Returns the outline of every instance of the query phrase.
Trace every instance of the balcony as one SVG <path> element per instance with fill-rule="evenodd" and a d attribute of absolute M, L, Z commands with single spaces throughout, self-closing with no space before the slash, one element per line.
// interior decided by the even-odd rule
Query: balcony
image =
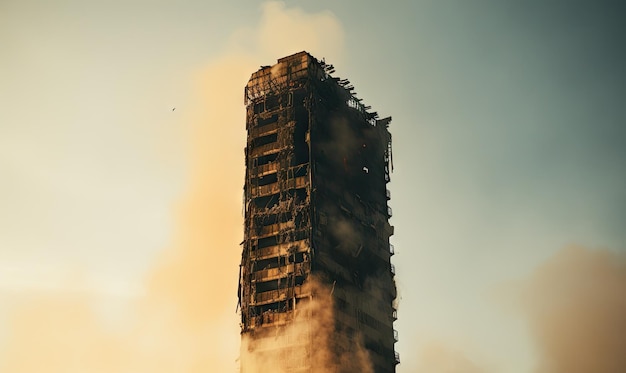
<path fill-rule="evenodd" d="M 252 174 L 256 176 L 256 177 L 260 177 L 264 176 L 268 174 L 277 172 L 278 168 L 278 162 L 273 162 L 258 166 L 254 168 Z"/>
<path fill-rule="evenodd" d="M 256 233 L 251 234 L 251 238 L 256 239 L 270 236 L 279 234 L 282 231 L 293 229 L 295 228 L 295 221 L 288 221 L 284 223 L 278 223 L 260 227 L 260 228 Z"/>
<path fill-rule="evenodd" d="M 258 281 L 268 281 L 286 277 L 292 273 L 295 273 L 295 276 L 304 275 L 308 268 L 308 262 L 306 267 L 304 263 L 299 263 L 297 264 L 291 264 L 284 266 L 258 271 L 253 274 L 253 280 Z"/>
<path fill-rule="evenodd" d="M 279 127 L 277 122 L 275 122 L 259 127 L 255 127 L 250 130 L 250 137 L 254 138 L 258 137 L 263 136 L 277 132 Z"/>
<path fill-rule="evenodd" d="M 389 252 L 392 257 L 395 253 L 395 250 L 394 245 L 390 243 L 389 246 Z"/>
<path fill-rule="evenodd" d="M 397 342 L 399 341 L 398 332 L 398 331 L 394 329 L 393 331 L 394 341 Z"/>
<path fill-rule="evenodd" d="M 254 251 L 253 254 L 255 259 L 260 260 L 278 256 L 285 256 L 291 254 L 293 249 L 296 252 L 307 252 L 309 249 L 307 242 L 307 240 L 299 240 L 301 241 L 290 242 L 264 248 Z"/>
<path fill-rule="evenodd" d="M 278 141 L 273 143 L 271 143 L 263 145 L 253 148 L 249 155 L 253 157 L 263 156 L 266 155 L 280 151 L 284 146 L 279 145 Z"/>
<path fill-rule="evenodd" d="M 396 272 L 394 264 L 390 264 L 390 272 L 391 272 L 394 277 L 396 273 Z"/>
<path fill-rule="evenodd" d="M 389 205 L 387 208 L 387 214 L 388 218 L 391 218 L 392 216 L 392 209 Z"/>
<path fill-rule="evenodd" d="M 276 182 L 271 184 L 255 187 L 256 186 L 251 187 L 251 196 L 252 198 L 268 196 L 270 195 L 279 193 L 281 189 L 279 184 L 280 183 Z M 291 178 L 286 181 L 286 189 L 298 189 L 306 187 L 308 184 L 308 176 L 300 176 L 302 177 Z"/>
<path fill-rule="evenodd" d="M 387 200 L 390 200 L 391 198 L 391 194 L 390 190 L 386 189 L 386 196 Z"/>
<path fill-rule="evenodd" d="M 308 184 L 308 180 L 309 180 L 308 176 L 301 176 L 299 177 L 291 178 L 287 180 L 287 187 L 290 189 L 298 189 L 306 187 Z"/>
<path fill-rule="evenodd" d="M 397 314 L 397 310 L 395 309 L 393 309 L 392 313 L 392 317 L 393 321 L 396 321 L 398 319 Z"/>
<path fill-rule="evenodd" d="M 400 364 L 400 356 L 398 352 L 394 352 L 394 360 L 396 365 Z"/>
<path fill-rule="evenodd" d="M 251 188 L 251 194 L 252 198 L 259 197 L 268 196 L 273 194 L 277 194 L 280 190 L 280 187 L 278 183 L 274 183 L 266 185 Z"/>
<path fill-rule="evenodd" d="M 251 317 L 250 328 L 269 326 L 282 325 L 286 324 L 288 322 L 293 318 L 292 314 L 283 312 L 267 312 L 261 315 Z"/>
<path fill-rule="evenodd" d="M 276 302 L 290 298 L 294 296 L 299 297 L 303 296 L 308 295 L 308 290 L 306 290 L 301 286 L 295 286 L 295 287 L 283 289 L 257 293 L 254 300 L 255 302 L 252 304 L 258 305 L 272 303 Z"/>

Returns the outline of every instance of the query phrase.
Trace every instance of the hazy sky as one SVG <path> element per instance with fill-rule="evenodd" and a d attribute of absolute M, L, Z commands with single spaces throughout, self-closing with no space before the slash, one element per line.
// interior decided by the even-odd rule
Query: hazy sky
<path fill-rule="evenodd" d="M 626 7 L 615 2 L 589 1 L 298 1 L 278 2 L 150 1 L 4 1 L 0 1 L 0 368 L 3 354 L 13 353 L 24 330 L 13 328 L 15 309 L 44 295 L 58 307 L 70 293 L 88 294 L 98 322 L 124 319 L 127 305 L 149 294 L 169 294 L 173 302 L 206 296 L 211 301 L 196 310 L 213 309 L 230 329 L 219 332 L 232 344 L 238 339 L 235 300 L 242 228 L 241 212 L 245 135 L 243 89 L 249 74 L 285 55 L 305 50 L 335 65 L 338 76 L 350 79 L 363 101 L 384 116 L 391 115 L 395 171 L 389 186 L 392 194 L 396 276 L 401 298 L 397 328 L 400 333 L 401 372 L 573 372 L 558 359 L 574 352 L 548 336 L 585 325 L 573 339 L 589 338 L 608 348 L 590 357 L 615 360 L 611 347 L 623 342 L 595 332 L 601 327 L 626 334 L 626 261 L 626 55 L 624 46 Z M 196 279 L 186 273 L 206 273 L 197 279 L 220 283 L 179 299 L 175 295 Z M 571 323 L 546 333 L 546 304 L 552 312 L 574 315 Z M 571 312 L 589 298 L 621 313 Z M 113 371 L 155 371 L 135 362 Z M 71 368 L 89 372 L 91 359 L 85 358 Z M 619 365 L 582 371 L 616 372 L 626 365 Z M 32 372 L 15 359 L 10 364 L 21 372 Z M 195 257 L 190 271 L 176 264 Z M 177 254 L 195 246 L 198 256 Z M 155 338 L 172 336 L 169 330 L 150 334 Z M 563 295 L 568 288 L 566 302 L 549 303 Z M 572 279 L 552 288 L 556 278 Z M 223 224 L 224 229 L 210 228 L 210 222 Z M 57 372 L 75 372 L 60 364 Z"/>

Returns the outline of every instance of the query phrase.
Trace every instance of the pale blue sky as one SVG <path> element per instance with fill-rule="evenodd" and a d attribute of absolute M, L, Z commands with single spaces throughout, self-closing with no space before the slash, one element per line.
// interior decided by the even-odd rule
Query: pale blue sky
<path fill-rule="evenodd" d="M 402 298 L 397 325 L 400 334 L 401 372 L 412 372 L 421 347 L 433 339 L 451 346 L 485 369 L 515 373 L 531 372 L 538 355 L 521 316 L 504 312 L 490 294 L 502 285 L 528 276 L 536 267 L 566 245 L 577 244 L 594 249 L 626 250 L 626 83 L 624 7 L 597 2 L 559 1 L 396 1 L 288 1 L 285 8 L 333 19 L 341 28 L 323 35 L 341 48 L 319 48 L 341 77 L 350 79 L 362 99 L 382 116 L 391 115 L 395 170 L 389 187 L 392 194 L 396 276 Z M 259 27 L 262 2 L 152 1 L 4 1 L 0 3 L 0 249 L 0 289 L 16 292 L 52 281 L 70 267 L 80 265 L 105 292 L 132 296 L 143 273 L 171 238 L 172 204 L 184 191 L 187 170 L 184 115 L 173 117 L 171 108 L 184 113 L 193 100 L 193 74 L 224 55 L 248 51 L 255 65 L 269 65 L 283 55 L 272 55 L 272 45 L 260 52 L 248 35 Z M 243 167 L 242 160 L 232 160 L 233 167 Z M 0 302 L 10 303 L 12 298 L 4 295 Z M 242 127 L 244 122 L 220 124 Z"/>

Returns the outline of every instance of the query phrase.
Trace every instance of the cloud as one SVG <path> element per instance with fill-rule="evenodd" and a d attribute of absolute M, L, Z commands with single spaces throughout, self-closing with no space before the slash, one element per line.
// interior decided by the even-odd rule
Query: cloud
<path fill-rule="evenodd" d="M 562 250 L 538 268 L 522 285 L 520 301 L 521 309 L 527 320 L 535 343 L 540 355 L 536 373 L 617 373 L 626 371 L 626 355 L 623 350 L 626 345 L 626 255 L 607 250 L 591 250 L 580 247 L 572 246 Z"/>
<path fill-rule="evenodd" d="M 577 246 L 570 246 L 559 251 L 522 279 L 501 285 L 494 295 L 499 305 L 511 316 L 522 317 L 530 336 L 536 358 L 535 368 L 529 371 L 537 373 L 617 373 L 626 371 L 626 356 L 623 352 L 626 345 L 626 253 L 601 249 L 593 250 Z M 448 342 L 435 339 L 425 343 L 420 343 L 413 362 L 405 359 L 401 368 L 411 372 L 447 373 L 464 372 L 488 372 L 497 371 L 493 365 L 485 364 L 497 361 L 498 356 L 484 356 L 466 355 L 467 347 L 458 349 Z"/>
<path fill-rule="evenodd" d="M 235 312 L 238 269 L 243 221 L 241 217 L 242 190 L 244 175 L 245 120 L 243 102 L 243 88 L 250 75 L 262 64 L 269 64 L 286 54 L 306 50 L 324 56 L 337 57 L 341 54 L 343 35 L 339 22 L 328 12 L 309 14 L 275 1 L 263 4 L 259 25 L 253 30 L 234 31 L 233 35 L 256 35 L 250 39 L 258 43 L 249 49 L 238 36 L 233 37 L 229 46 L 205 68 L 195 71 L 193 77 L 198 83 L 194 101 L 185 106 L 185 124 L 180 130 L 186 131 L 190 175 L 185 194 L 176 205 L 174 238 L 145 276 L 145 295 L 130 302 L 119 298 L 105 298 L 96 291 L 76 293 L 59 291 L 44 293 L 32 292 L 9 304 L 6 341 L 0 352 L 0 371 L 20 373 L 91 372 L 222 372 L 235 371 L 239 340 L 238 318 Z M 107 321 L 97 311 L 98 305 L 120 302 L 121 316 Z"/>

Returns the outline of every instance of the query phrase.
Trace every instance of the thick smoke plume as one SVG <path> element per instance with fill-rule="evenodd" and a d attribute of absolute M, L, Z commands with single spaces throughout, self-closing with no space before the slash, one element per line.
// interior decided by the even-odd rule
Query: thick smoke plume
<path fill-rule="evenodd" d="M 304 285 L 307 292 L 310 291 L 313 295 L 310 301 L 297 308 L 293 322 L 286 327 L 279 327 L 271 326 L 264 330 L 256 332 L 254 339 L 250 338 L 243 339 L 241 351 L 242 373 L 263 373 L 267 372 L 284 373 L 289 373 L 308 366 L 311 373 L 346 372 L 352 372 L 373 373 L 373 369 L 359 335 L 349 339 L 341 334 L 336 333 L 335 316 L 333 309 L 332 289 L 324 285 L 318 280 L 313 278 Z M 288 352 L 279 348 L 290 346 Z"/>
<path fill-rule="evenodd" d="M 81 293 L 62 291 L 25 293 L 12 300 L 3 332 L 6 342 L 0 346 L 0 371 L 15 373 L 72 373 L 95 372 L 110 373 L 233 372 L 237 370 L 239 335 L 238 317 L 235 313 L 238 268 L 243 221 L 241 214 L 241 192 L 244 179 L 245 113 L 243 105 L 243 89 L 250 75 L 258 66 L 303 49 L 332 59 L 341 48 L 342 30 L 336 19 L 329 13 L 307 14 L 298 9 L 288 9 L 282 3 L 270 2 L 262 6 L 262 15 L 258 28 L 237 31 L 223 54 L 192 77 L 198 84 L 195 100 L 176 110 L 183 115 L 188 138 L 189 176 L 187 192 L 176 206 L 174 239 L 145 276 L 145 294 L 130 300 L 107 297 L 89 289 Z M 94 305 L 118 304 L 118 316 L 112 319 L 103 318 Z M 247 43 L 261 46 L 258 50 L 244 48 Z"/>
<path fill-rule="evenodd" d="M 223 159 L 240 160 L 245 137 L 242 126 L 220 126 L 224 123 L 244 123 L 241 101 L 241 88 L 245 83 L 247 73 L 253 69 L 247 60 L 230 57 L 214 63 L 209 69 L 198 73 L 198 100 L 192 108 L 207 108 L 189 113 L 189 159 L 190 177 L 188 190 L 175 209 L 177 223 L 172 245 L 163 252 L 145 278 L 145 295 L 123 304 L 123 315 L 111 325 L 107 325 L 92 304 L 107 302 L 101 295 L 88 291 L 84 293 L 57 292 L 46 295 L 33 294 L 12 310 L 9 316 L 8 345 L 0 361 L 0 372 L 45 372 L 49 373 L 98 372 L 205 372 L 209 371 L 232 372 L 236 368 L 238 328 L 235 312 L 236 296 L 236 279 L 239 255 L 237 243 L 241 236 L 240 195 L 232 192 L 240 189 L 244 171 L 235 164 L 224 163 Z"/>

